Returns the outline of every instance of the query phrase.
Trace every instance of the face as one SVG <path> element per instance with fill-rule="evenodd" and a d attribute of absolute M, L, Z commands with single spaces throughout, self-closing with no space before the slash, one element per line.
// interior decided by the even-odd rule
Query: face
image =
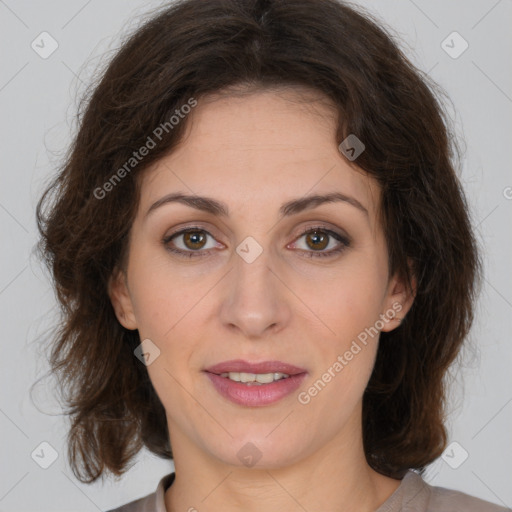
<path fill-rule="evenodd" d="M 144 173 L 141 183 L 141 200 L 131 232 L 126 274 L 120 273 L 111 281 L 110 295 L 119 320 L 128 329 L 139 329 L 140 340 L 152 340 L 147 350 L 158 356 L 146 367 L 154 387 L 165 408 L 175 457 L 183 446 L 217 462 L 242 466 L 247 454 L 262 467 L 285 466 L 335 444 L 350 444 L 360 433 L 361 399 L 373 368 L 380 331 L 395 329 L 411 304 L 403 284 L 388 273 L 387 246 L 377 217 L 381 197 L 377 184 L 338 151 L 332 107 L 320 102 L 302 102 L 291 92 L 257 92 L 247 96 L 202 99 L 189 116 L 186 137 L 176 150 Z M 296 367 L 287 379 L 262 385 L 232 382 L 245 367 L 228 367 L 207 373 L 213 366 L 233 359 L 253 363 L 276 361 Z M 171 201 L 172 193 L 212 198 L 227 211 L 197 209 L 185 201 Z M 262 366 L 252 373 L 266 373 L 260 380 L 273 378 L 280 367 Z M 311 196 L 339 195 L 337 200 L 304 202 Z M 207 201 L 195 201 L 196 206 L 206 207 Z"/>

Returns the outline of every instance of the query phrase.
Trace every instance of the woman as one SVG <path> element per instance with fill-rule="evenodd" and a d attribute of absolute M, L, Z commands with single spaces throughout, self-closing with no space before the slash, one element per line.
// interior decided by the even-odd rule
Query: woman
<path fill-rule="evenodd" d="M 420 511 L 498 511 L 506 509 L 468 495 L 428 485 L 421 477 L 426 466 L 440 456 L 447 444 L 443 406 L 445 391 L 443 379 L 470 329 L 481 266 L 462 188 L 456 176 L 451 139 L 443 111 L 428 82 L 372 19 L 335 0 L 187 0 L 171 4 L 131 36 L 109 65 L 81 116 L 80 128 L 66 163 L 38 206 L 41 249 L 51 269 L 65 314 L 52 352 L 51 365 L 66 395 L 70 418 L 69 457 L 76 477 L 92 483 L 107 471 L 120 476 L 143 445 L 159 456 L 173 459 L 176 471 L 162 478 L 155 493 L 120 507 L 117 511 L 297 510 Z"/>

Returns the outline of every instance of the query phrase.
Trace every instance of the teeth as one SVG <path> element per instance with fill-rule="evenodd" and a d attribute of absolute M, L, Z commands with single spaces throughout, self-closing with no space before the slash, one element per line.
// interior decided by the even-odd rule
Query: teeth
<path fill-rule="evenodd" d="M 278 372 L 273 373 L 257 374 L 241 372 L 229 372 L 220 374 L 221 377 L 225 377 L 237 382 L 247 383 L 249 385 L 253 384 L 256 385 L 266 384 L 289 377 L 289 375 L 284 373 Z"/>

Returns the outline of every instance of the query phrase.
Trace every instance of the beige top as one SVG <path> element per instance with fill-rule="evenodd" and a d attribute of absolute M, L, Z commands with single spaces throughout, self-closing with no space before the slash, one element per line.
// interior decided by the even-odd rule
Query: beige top
<path fill-rule="evenodd" d="M 409 470 L 402 480 L 400 485 L 394 492 L 375 512 L 512 512 L 512 509 L 499 506 L 461 492 L 427 484 L 418 473 Z M 161 479 L 155 492 L 142 498 L 136 500 L 107 512 L 167 512 L 165 507 L 164 494 L 173 481 L 175 473 L 171 473 Z"/>

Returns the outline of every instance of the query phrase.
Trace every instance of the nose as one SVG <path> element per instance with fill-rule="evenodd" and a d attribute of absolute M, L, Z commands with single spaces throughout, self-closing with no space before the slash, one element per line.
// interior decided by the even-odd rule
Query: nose
<path fill-rule="evenodd" d="M 290 293 L 279 274 L 272 270 L 270 258 L 267 251 L 263 251 L 255 261 L 249 263 L 236 254 L 233 268 L 226 277 L 227 281 L 227 288 L 221 306 L 220 317 L 222 324 L 232 331 L 238 331 L 239 335 L 251 340 L 263 338 L 270 333 L 275 333 L 283 329 L 288 323 L 290 319 L 290 307 L 288 302 Z"/>

